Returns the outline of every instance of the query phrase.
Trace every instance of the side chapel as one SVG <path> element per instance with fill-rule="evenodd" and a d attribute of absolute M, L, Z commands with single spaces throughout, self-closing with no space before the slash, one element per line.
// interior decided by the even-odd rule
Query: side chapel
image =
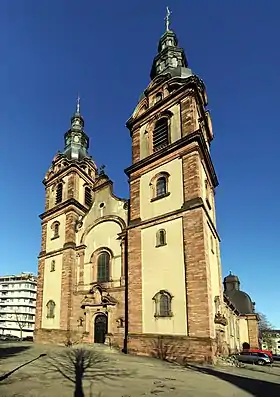
<path fill-rule="evenodd" d="M 65 149 L 55 156 L 43 182 L 46 190 L 45 210 L 40 216 L 42 223 L 42 242 L 39 256 L 35 340 L 43 342 L 65 343 L 66 338 L 74 338 L 91 343 L 110 343 L 125 351 L 140 354 L 154 354 L 158 337 L 163 338 L 175 355 L 191 355 L 197 359 L 212 358 L 220 352 L 239 349 L 242 343 L 252 341 L 252 346 L 257 343 L 250 333 L 257 333 L 257 316 L 252 308 L 249 317 L 234 305 L 229 294 L 223 292 L 220 253 L 220 240 L 216 225 L 215 192 L 218 182 L 210 152 L 210 145 L 214 137 L 205 86 L 202 80 L 191 71 L 183 48 L 179 48 L 177 36 L 169 27 L 168 16 L 166 30 L 160 39 L 150 74 L 151 82 L 141 95 L 139 102 L 127 123 L 132 142 L 132 164 L 124 171 L 129 179 L 130 192 L 129 200 L 116 197 L 113 192 L 113 184 L 102 166 L 99 170 L 88 152 L 89 138 L 84 129 L 84 120 L 81 114 L 79 100 L 68 131 L 64 135 Z M 239 320 L 243 322 L 241 335 Z"/>

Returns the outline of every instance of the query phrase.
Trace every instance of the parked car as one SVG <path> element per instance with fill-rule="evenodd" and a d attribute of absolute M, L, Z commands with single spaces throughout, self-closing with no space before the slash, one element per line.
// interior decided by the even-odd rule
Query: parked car
<path fill-rule="evenodd" d="M 20 341 L 20 338 L 18 336 L 12 335 L 2 335 L 0 336 L 1 340 L 6 341 Z"/>
<path fill-rule="evenodd" d="M 33 337 L 31 336 L 27 336 L 23 338 L 23 341 L 26 341 L 33 342 Z"/>
<path fill-rule="evenodd" d="M 268 350 L 258 349 L 243 349 L 243 352 L 247 352 L 262 353 L 267 354 L 271 359 L 273 356 L 272 351 Z"/>
<path fill-rule="evenodd" d="M 274 361 L 280 361 L 280 355 L 275 354 L 275 355 L 272 356 Z"/>
<path fill-rule="evenodd" d="M 252 364 L 263 365 L 271 364 L 272 363 L 272 359 L 270 358 L 268 354 L 259 352 L 242 352 L 240 353 L 235 355 L 235 357 L 239 362 Z"/>

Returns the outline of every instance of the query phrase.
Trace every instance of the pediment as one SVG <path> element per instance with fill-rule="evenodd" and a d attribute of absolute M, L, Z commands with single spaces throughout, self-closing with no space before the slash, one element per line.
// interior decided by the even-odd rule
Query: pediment
<path fill-rule="evenodd" d="M 163 83 L 170 79 L 171 75 L 168 73 L 166 74 L 157 76 L 157 77 L 152 80 L 145 91 L 148 92 L 152 91 L 155 87 L 157 87 Z"/>
<path fill-rule="evenodd" d="M 79 224 L 77 228 L 80 244 L 85 244 L 85 238 L 92 229 L 102 222 L 114 222 L 120 224 L 120 232 L 126 227 L 128 216 L 128 207 L 127 200 L 115 196 L 113 192 L 113 184 L 108 177 L 104 175 L 105 176 L 99 177 L 93 189 L 92 204 L 87 214 L 83 218 L 79 219 Z"/>
<path fill-rule="evenodd" d="M 135 109 L 132 115 L 131 119 L 134 119 L 138 117 L 148 109 L 148 100 L 145 96 L 138 104 Z"/>

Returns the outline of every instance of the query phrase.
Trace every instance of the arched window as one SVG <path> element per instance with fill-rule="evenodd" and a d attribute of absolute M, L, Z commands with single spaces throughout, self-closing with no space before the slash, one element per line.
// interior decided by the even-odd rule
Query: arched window
<path fill-rule="evenodd" d="M 160 296 L 159 309 L 159 315 L 164 317 L 169 316 L 170 311 L 171 307 L 171 302 L 170 298 L 167 294 L 163 294 Z"/>
<path fill-rule="evenodd" d="M 169 195 L 170 194 L 169 189 L 169 180 L 170 176 L 168 172 L 163 171 L 153 176 L 150 183 L 151 191 L 151 201 L 154 201 L 165 197 Z"/>
<path fill-rule="evenodd" d="M 53 238 L 58 238 L 59 236 L 59 231 L 60 223 L 57 221 L 55 221 L 52 225 L 51 227 L 53 231 L 53 237 L 51 238 L 55 239 Z"/>
<path fill-rule="evenodd" d="M 104 251 L 100 253 L 97 260 L 97 281 L 100 282 L 108 282 L 110 277 L 109 275 L 110 265 L 110 256 L 108 252 Z"/>
<path fill-rule="evenodd" d="M 156 247 L 158 247 L 166 245 L 166 231 L 163 229 L 161 229 L 157 231 L 156 236 Z"/>
<path fill-rule="evenodd" d="M 156 182 L 156 197 L 159 197 L 165 195 L 167 192 L 167 180 L 165 176 L 162 176 L 158 178 Z"/>
<path fill-rule="evenodd" d="M 56 199 L 55 203 L 57 204 L 62 202 L 63 186 L 62 182 L 61 184 L 60 182 L 57 186 L 56 191 Z"/>
<path fill-rule="evenodd" d="M 55 305 L 54 301 L 50 300 L 49 300 L 47 304 L 47 318 L 54 318 L 55 316 Z"/>
<path fill-rule="evenodd" d="M 170 293 L 164 290 L 161 290 L 155 295 L 153 299 L 155 302 L 155 312 L 154 316 L 157 317 L 171 317 L 173 316 L 171 308 L 171 303 L 172 297 Z"/>
<path fill-rule="evenodd" d="M 157 121 L 154 128 L 153 133 L 153 150 L 154 152 L 161 149 L 169 144 L 169 134 L 168 119 L 165 117 Z"/>
<path fill-rule="evenodd" d="M 51 263 L 50 270 L 51 272 L 55 271 L 55 260 L 52 260 Z"/>
<path fill-rule="evenodd" d="M 86 206 L 91 206 L 92 202 L 92 197 L 91 190 L 89 186 L 86 186 L 85 188 L 85 192 L 84 201 Z"/>

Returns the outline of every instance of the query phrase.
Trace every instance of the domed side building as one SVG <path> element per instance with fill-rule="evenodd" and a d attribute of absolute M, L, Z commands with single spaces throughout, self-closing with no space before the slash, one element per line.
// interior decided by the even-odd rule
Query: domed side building
<path fill-rule="evenodd" d="M 216 298 L 216 314 L 215 321 L 218 327 L 217 337 L 219 341 L 218 345 L 219 353 L 224 354 L 235 352 L 243 349 L 244 344 L 248 344 L 252 348 L 259 348 L 259 333 L 258 324 L 259 318 L 257 313 L 255 313 L 255 304 L 247 293 L 240 290 L 240 282 L 238 277 L 230 272 L 230 274 L 224 278 L 223 284 L 224 286 L 224 304 L 222 310 L 219 307 L 219 303 Z"/>

